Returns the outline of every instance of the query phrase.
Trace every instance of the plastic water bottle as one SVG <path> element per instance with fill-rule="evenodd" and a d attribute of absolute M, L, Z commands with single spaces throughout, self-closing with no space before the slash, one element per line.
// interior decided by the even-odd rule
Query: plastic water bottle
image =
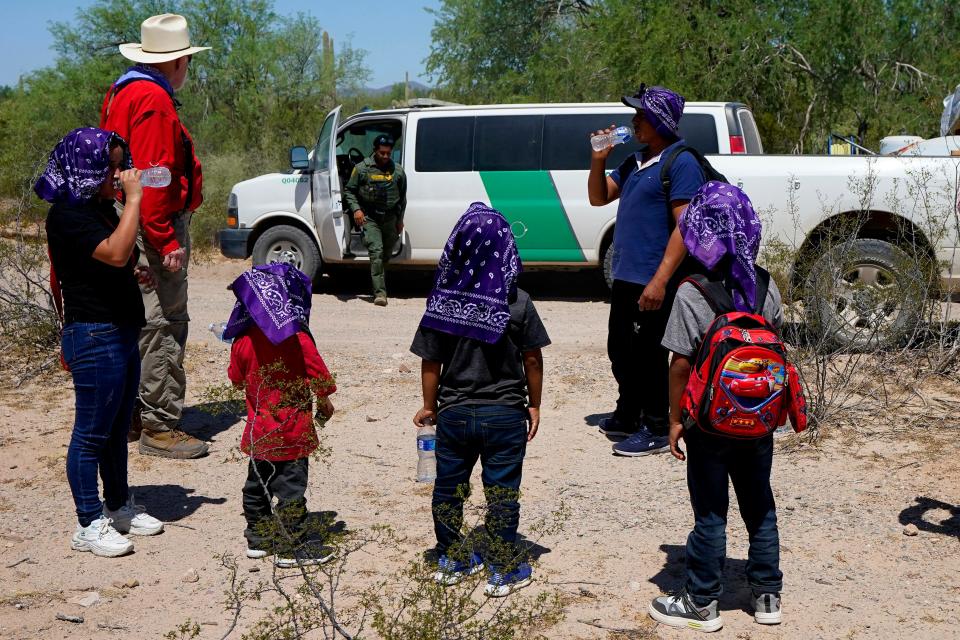
<path fill-rule="evenodd" d="M 436 478 L 436 431 L 432 421 L 428 419 L 423 422 L 424 426 L 419 428 L 417 434 L 417 450 L 418 454 L 417 475 L 416 482 L 433 482 Z"/>
<path fill-rule="evenodd" d="M 225 339 L 223 335 L 227 327 L 227 322 L 221 322 L 219 323 L 211 323 L 208 328 L 211 333 L 220 341 L 229 344 L 233 342 L 232 338 Z"/>
<path fill-rule="evenodd" d="M 169 168 L 162 166 L 154 166 L 146 169 L 142 170 L 140 180 L 142 186 L 154 188 L 163 188 L 169 186 L 172 180 L 172 175 Z"/>
<path fill-rule="evenodd" d="M 629 141 L 634 135 L 634 130 L 632 126 L 626 125 L 615 128 L 611 133 L 595 135 L 591 137 L 590 141 L 594 151 L 600 151 L 613 146 Z"/>

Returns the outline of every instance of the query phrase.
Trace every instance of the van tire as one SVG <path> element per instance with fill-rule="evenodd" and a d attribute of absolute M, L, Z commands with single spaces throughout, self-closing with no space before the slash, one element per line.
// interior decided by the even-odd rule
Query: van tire
<path fill-rule="evenodd" d="M 899 346 L 915 331 L 922 316 L 928 289 L 922 266 L 917 259 L 891 243 L 882 240 L 861 238 L 843 243 L 824 253 L 813 265 L 807 278 L 804 299 L 806 322 L 812 344 L 819 350 L 861 352 Z"/>
<path fill-rule="evenodd" d="M 278 225 L 269 228 L 260 235 L 254 245 L 252 254 L 254 266 L 278 262 L 283 262 L 293 265 L 313 280 L 319 273 L 322 261 L 318 247 L 313 239 L 306 233 L 300 229 L 289 225 Z"/>
<path fill-rule="evenodd" d="M 602 246 L 600 260 L 601 271 L 608 290 L 612 290 L 613 283 L 612 260 L 613 256 L 612 245 L 612 238 Z"/>

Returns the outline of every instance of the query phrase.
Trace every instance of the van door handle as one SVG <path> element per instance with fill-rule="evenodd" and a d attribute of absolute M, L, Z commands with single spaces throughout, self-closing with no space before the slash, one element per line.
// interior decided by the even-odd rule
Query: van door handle
<path fill-rule="evenodd" d="M 793 182 L 793 189 L 795 190 L 799 190 L 801 186 L 801 182 L 800 181 L 795 179 Z"/>

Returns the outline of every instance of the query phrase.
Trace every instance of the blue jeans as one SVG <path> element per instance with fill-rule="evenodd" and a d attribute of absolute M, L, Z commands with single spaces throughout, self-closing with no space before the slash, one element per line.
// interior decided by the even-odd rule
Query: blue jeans
<path fill-rule="evenodd" d="M 75 391 L 75 422 L 67 456 L 67 475 L 73 496 L 80 525 L 87 526 L 102 514 L 97 484 L 98 469 L 104 486 L 104 498 L 107 508 L 116 510 L 128 501 L 127 467 L 127 436 L 139 382 L 140 364 L 138 345 L 139 328 L 121 327 L 106 323 L 70 323 L 63 329 L 62 344 L 64 358 L 71 370 Z"/>
<path fill-rule="evenodd" d="M 487 502 L 485 525 L 491 543 L 484 556 L 495 566 L 510 564 L 516 557 L 515 541 L 519 520 L 519 491 L 526 445 L 528 415 L 524 410 L 514 407 L 494 405 L 460 405 L 443 410 L 438 416 L 436 453 L 437 461 L 437 476 L 433 492 L 432 507 L 438 554 L 463 554 L 463 502 L 469 494 L 469 479 L 478 457 L 482 466 L 481 477 Z"/>
<path fill-rule="evenodd" d="M 773 435 L 755 440 L 735 440 L 706 434 L 693 427 L 684 435 L 687 446 L 687 479 L 695 520 L 694 528 L 688 536 L 686 547 L 687 576 L 686 589 L 698 605 L 704 605 L 722 594 L 722 575 L 726 553 L 726 531 L 728 504 L 728 475 L 732 482 L 749 538 L 749 550 L 745 571 L 748 582 L 754 593 L 779 593 L 782 589 L 782 574 L 779 568 L 779 540 L 775 504 L 770 482 L 773 448 Z"/>

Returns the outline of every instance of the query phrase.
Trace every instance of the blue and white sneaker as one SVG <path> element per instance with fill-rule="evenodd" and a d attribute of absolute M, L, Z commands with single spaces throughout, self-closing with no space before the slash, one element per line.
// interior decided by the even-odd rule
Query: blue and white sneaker
<path fill-rule="evenodd" d="M 467 577 L 471 576 L 484 569 L 484 565 L 480 554 L 472 553 L 468 562 L 454 560 L 450 558 L 445 554 L 440 556 L 438 562 L 438 568 L 433 577 L 434 581 L 441 585 L 448 586 L 455 585 Z"/>
<path fill-rule="evenodd" d="M 619 419 L 615 415 L 600 419 L 599 424 L 599 431 L 606 436 L 627 438 L 637 432 L 637 428 L 635 424 L 625 422 Z"/>
<path fill-rule="evenodd" d="M 495 570 L 491 573 L 484 591 L 486 596 L 493 597 L 504 597 L 532 583 L 532 567 L 527 563 L 524 562 L 517 565 L 515 569 L 507 573 Z"/>
<path fill-rule="evenodd" d="M 667 435 L 653 435 L 644 424 L 635 434 L 624 440 L 613 445 L 613 453 L 617 455 L 633 457 L 655 454 L 669 451 L 669 441 Z"/>

